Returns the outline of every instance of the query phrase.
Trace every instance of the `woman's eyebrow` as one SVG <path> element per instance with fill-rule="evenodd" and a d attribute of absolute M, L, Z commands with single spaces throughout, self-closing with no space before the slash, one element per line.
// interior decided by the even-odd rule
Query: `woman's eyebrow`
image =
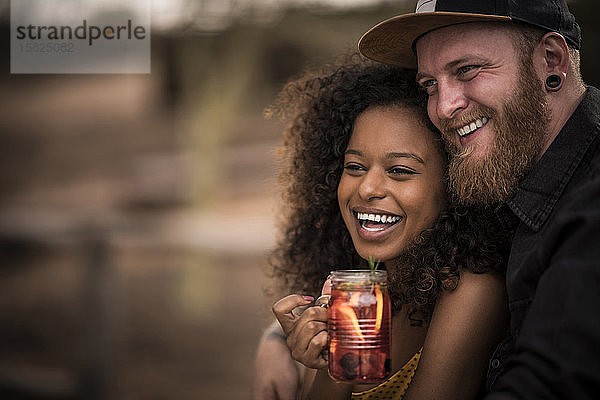
<path fill-rule="evenodd" d="M 361 151 L 352 149 L 347 149 L 344 154 L 346 155 L 351 154 L 359 156 L 363 156 L 363 153 Z"/>
<path fill-rule="evenodd" d="M 416 154 L 408 152 L 390 152 L 386 154 L 386 158 L 388 159 L 405 158 L 410 158 L 415 160 L 420 163 L 425 164 L 424 160 Z M 364 155 L 361 151 L 353 149 L 350 149 L 346 150 L 345 155 L 351 154 L 353 155 L 362 156 Z"/>
<path fill-rule="evenodd" d="M 387 159 L 404 158 L 410 158 L 415 160 L 420 163 L 425 164 L 424 160 L 420 157 L 413 153 L 401 152 L 393 152 L 385 154 Z"/>

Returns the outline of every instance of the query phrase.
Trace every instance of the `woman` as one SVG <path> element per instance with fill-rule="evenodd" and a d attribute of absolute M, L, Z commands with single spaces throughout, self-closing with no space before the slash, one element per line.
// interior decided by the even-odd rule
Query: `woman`
<path fill-rule="evenodd" d="M 396 373 L 378 388 L 336 383 L 327 375 L 327 364 L 321 352 L 327 345 L 327 311 L 320 307 L 310 307 L 299 317 L 293 309 L 311 304 L 313 298 L 298 294 L 287 296 L 275 304 L 273 310 L 282 327 L 293 358 L 316 371 L 316 376 L 305 381 L 303 396 L 310 399 L 383 398 L 395 391 L 394 398 L 423 399 L 468 399 L 476 396 L 481 387 L 493 348 L 504 333 L 507 314 L 502 274 L 504 241 L 491 216 L 480 210 L 458 210 L 447 202 L 445 181 L 446 158 L 439 136 L 424 114 L 424 96 L 415 85 L 414 73 L 394 67 L 357 62 L 344 65 L 327 74 L 309 76 L 287 85 L 279 99 L 280 110 L 294 113 L 285 135 L 284 154 L 287 167 L 282 174 L 288 209 L 285 221 L 285 229 L 273 262 L 274 273 L 290 292 L 315 294 L 330 270 L 358 266 L 370 257 L 384 262 L 389 276 L 389 287 L 394 309 L 392 369 Z M 413 374 L 411 387 L 404 393 Z"/>

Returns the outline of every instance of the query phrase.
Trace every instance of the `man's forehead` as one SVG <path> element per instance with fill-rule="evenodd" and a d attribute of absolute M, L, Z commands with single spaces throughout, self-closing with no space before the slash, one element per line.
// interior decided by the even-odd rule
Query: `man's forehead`
<path fill-rule="evenodd" d="M 457 40 L 456 36 L 460 36 L 461 41 L 466 40 L 465 35 L 469 35 L 469 39 L 480 39 L 487 40 L 488 37 L 493 36 L 503 36 L 508 37 L 510 29 L 510 23 L 504 22 L 468 22 L 464 23 L 456 24 L 441 27 L 428 31 L 415 40 L 415 48 L 422 39 L 433 38 L 438 41 L 443 40 Z"/>
<path fill-rule="evenodd" d="M 500 52 L 512 51 L 514 47 L 508 29 L 502 29 L 503 23 L 481 23 L 467 23 L 448 26 L 436 29 L 426 33 L 416 40 L 414 48 L 417 56 L 419 72 L 421 72 L 424 59 L 429 63 L 433 60 L 439 65 L 446 65 L 450 67 L 457 63 L 471 59 L 491 57 Z"/>

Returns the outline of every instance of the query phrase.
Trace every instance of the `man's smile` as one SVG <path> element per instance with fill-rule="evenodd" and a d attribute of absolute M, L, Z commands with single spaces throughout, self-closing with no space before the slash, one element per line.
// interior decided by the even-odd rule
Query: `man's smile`
<path fill-rule="evenodd" d="M 485 117 L 483 117 L 475 120 L 471 122 L 456 130 L 456 131 L 461 138 L 468 136 L 472 134 L 480 128 L 486 125 L 489 120 Z"/>

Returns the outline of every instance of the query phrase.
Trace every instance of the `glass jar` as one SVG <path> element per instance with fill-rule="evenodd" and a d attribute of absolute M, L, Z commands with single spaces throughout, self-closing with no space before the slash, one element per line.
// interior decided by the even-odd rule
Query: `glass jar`
<path fill-rule="evenodd" d="M 331 295 L 328 308 L 328 328 L 329 344 L 328 367 L 330 376 L 337 381 L 357 383 L 374 383 L 383 381 L 390 375 L 391 361 L 391 304 L 388 291 L 386 270 L 338 270 L 331 272 Z"/>

